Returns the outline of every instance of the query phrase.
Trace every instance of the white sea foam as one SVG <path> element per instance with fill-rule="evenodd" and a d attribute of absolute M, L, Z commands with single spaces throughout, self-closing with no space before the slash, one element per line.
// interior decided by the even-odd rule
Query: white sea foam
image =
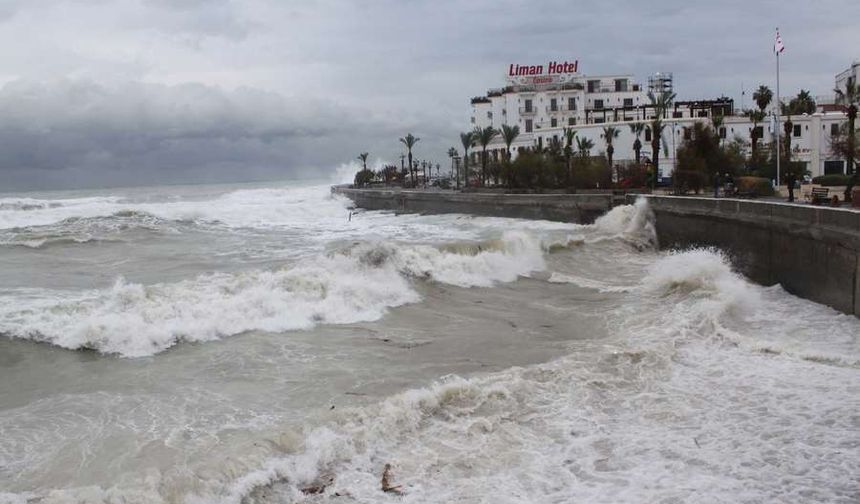
<path fill-rule="evenodd" d="M 182 341 L 195 342 L 211 340 L 252 330 L 276 332 L 310 328 L 317 324 L 339 324 L 380 319 L 388 308 L 418 301 L 419 295 L 410 284 L 409 277 L 415 277 L 463 287 L 489 286 L 497 282 L 508 282 L 544 266 L 540 242 L 523 233 L 507 232 L 500 241 L 474 248 L 467 253 L 448 252 L 429 246 L 382 243 L 360 245 L 343 252 L 329 254 L 277 270 L 211 274 L 176 283 L 144 285 L 119 280 L 109 289 L 78 294 L 65 293 L 59 302 L 55 291 L 31 292 L 27 296 L 3 297 L 0 306 L 0 332 L 13 337 L 46 342 L 68 349 L 86 348 L 130 357 L 152 355 Z"/>

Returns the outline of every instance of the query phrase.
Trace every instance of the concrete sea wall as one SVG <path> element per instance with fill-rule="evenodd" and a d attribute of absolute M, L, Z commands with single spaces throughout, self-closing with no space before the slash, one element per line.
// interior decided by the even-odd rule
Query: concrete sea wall
<path fill-rule="evenodd" d="M 832 307 L 842 312 L 860 316 L 860 212 L 845 209 L 784 204 L 776 202 L 665 196 L 647 196 L 650 208 L 655 212 L 657 232 L 661 247 L 667 249 L 695 246 L 714 246 L 728 253 L 737 269 L 755 282 L 765 285 L 780 284 L 791 293 Z"/>
<path fill-rule="evenodd" d="M 860 212 L 844 209 L 785 204 L 765 201 L 648 195 L 649 204 L 656 217 L 656 229 L 661 248 L 672 249 L 711 245 L 728 253 L 737 269 L 753 281 L 765 285 L 780 284 L 791 293 L 860 317 Z M 609 194 L 519 195 L 364 189 L 333 187 L 333 191 L 351 198 L 360 208 L 423 213 L 465 213 L 478 215 L 551 220 L 581 223 L 590 223 L 617 204 L 624 204 L 626 200 Z M 628 195 L 626 202 L 631 204 L 637 196 Z"/>
<path fill-rule="evenodd" d="M 444 191 L 419 191 L 392 189 L 353 189 L 341 186 L 334 186 L 331 190 L 349 197 L 358 207 L 373 210 L 390 210 L 407 213 L 462 213 L 475 215 L 547 220 L 582 223 L 591 223 L 598 217 L 611 209 L 613 205 L 613 196 L 609 194 L 535 194 L 459 193 Z"/>

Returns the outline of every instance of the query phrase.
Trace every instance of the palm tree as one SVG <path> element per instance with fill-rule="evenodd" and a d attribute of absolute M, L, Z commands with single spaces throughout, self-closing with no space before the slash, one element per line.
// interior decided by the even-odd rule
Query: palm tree
<path fill-rule="evenodd" d="M 358 158 L 362 161 L 364 170 L 367 170 L 367 166 L 366 162 L 369 155 L 369 153 L 364 152 L 366 153 L 363 153 L 359 154 Z"/>
<path fill-rule="evenodd" d="M 664 91 L 657 95 L 649 91 L 648 96 L 655 110 L 655 114 L 650 124 L 652 136 L 651 142 L 652 150 L 652 160 L 654 172 L 652 182 L 652 188 L 656 189 L 657 182 L 659 171 L 659 151 L 661 147 L 662 139 L 662 133 L 665 126 L 663 122 L 663 117 L 675 98 L 675 94 L 668 91 Z"/>
<path fill-rule="evenodd" d="M 796 97 L 790 100 L 786 111 L 787 115 L 792 115 L 813 114 L 816 108 L 816 104 L 814 99 L 808 90 L 801 89 Z"/>
<path fill-rule="evenodd" d="M 588 157 L 592 148 L 594 148 L 594 143 L 592 140 L 582 137 L 578 137 L 580 138 L 576 138 L 577 149 L 581 157 L 584 158 Z"/>
<path fill-rule="evenodd" d="M 563 131 L 565 139 L 564 153 L 566 159 L 568 175 L 568 180 L 570 184 L 572 181 L 572 165 L 573 147 L 574 139 L 577 135 L 577 131 L 572 128 L 565 127 Z"/>
<path fill-rule="evenodd" d="M 502 125 L 501 134 L 506 145 L 506 150 L 508 161 L 510 161 L 512 157 L 511 151 L 511 147 L 513 143 L 520 134 L 519 126 L 516 125 L 512 127 L 506 124 Z"/>
<path fill-rule="evenodd" d="M 483 186 L 486 182 L 487 176 L 487 147 L 498 134 L 498 131 L 490 126 L 483 128 L 479 127 L 475 129 L 475 135 L 482 148 L 482 154 L 481 161 L 482 165 L 481 176 L 481 182 Z"/>
<path fill-rule="evenodd" d="M 458 153 L 455 147 L 451 146 L 447 152 L 448 155 L 451 160 L 451 176 L 454 177 L 455 165 L 454 159 Z M 456 184 L 459 189 L 459 173 L 457 173 Z"/>
<path fill-rule="evenodd" d="M 847 105 L 848 131 L 848 145 L 847 174 L 855 174 L 855 121 L 857 117 L 858 108 L 857 106 L 860 101 L 860 89 L 853 80 L 849 80 L 846 84 L 845 90 L 838 89 L 834 89 L 837 98 L 837 102 L 843 105 Z"/>
<path fill-rule="evenodd" d="M 765 119 L 765 113 L 760 110 L 749 110 L 747 113 L 752 123 L 752 129 L 750 137 L 751 143 L 751 159 L 754 159 L 756 154 L 758 140 L 759 138 L 757 134 L 758 124 Z"/>
<path fill-rule="evenodd" d="M 771 103 L 773 97 L 773 93 L 768 87 L 764 85 L 760 85 L 758 89 L 753 93 L 753 98 L 761 112 L 765 112 L 766 107 Z"/>
<path fill-rule="evenodd" d="M 407 147 L 408 151 L 408 159 L 410 170 L 413 165 L 412 154 L 412 149 L 416 143 L 421 139 L 414 136 L 409 132 L 405 137 L 399 139 L 401 143 L 402 143 Z M 412 186 L 415 187 L 415 181 L 414 174 L 413 172 L 411 177 L 412 181 Z"/>
<path fill-rule="evenodd" d="M 603 128 L 602 137 L 604 139 L 606 146 L 606 155 L 610 170 L 611 172 L 613 169 L 613 157 L 614 153 L 613 140 L 619 136 L 620 132 L 618 128 L 612 126 L 608 126 Z"/>
<path fill-rule="evenodd" d="M 724 124 L 724 117 L 721 113 L 716 115 L 713 115 L 711 119 L 713 131 L 716 136 L 718 142 L 718 146 L 722 144 L 722 138 L 720 135 L 720 129 Z"/>
<path fill-rule="evenodd" d="M 793 123 L 788 115 L 784 124 L 783 124 L 785 136 L 784 143 L 785 141 L 784 150 L 785 150 L 784 155 L 785 153 L 786 170 L 790 170 L 789 164 L 791 157 L 791 137 L 793 130 Z"/>
<path fill-rule="evenodd" d="M 635 161 L 637 165 L 640 165 L 642 142 L 641 144 L 640 137 L 644 129 L 645 124 L 638 122 L 628 125 L 631 131 L 635 138 L 633 145 L 633 149 L 635 154 Z"/>
<path fill-rule="evenodd" d="M 460 133 L 461 142 L 463 146 L 464 150 L 463 160 L 464 164 L 464 185 L 468 188 L 468 151 L 473 145 L 475 139 L 473 131 L 466 132 Z"/>

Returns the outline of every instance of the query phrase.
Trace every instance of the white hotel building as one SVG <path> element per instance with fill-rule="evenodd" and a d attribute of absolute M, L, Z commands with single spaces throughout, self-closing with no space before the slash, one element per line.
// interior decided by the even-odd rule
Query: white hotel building
<path fill-rule="evenodd" d="M 615 161 L 634 160 L 633 144 L 635 137 L 627 125 L 634 122 L 645 122 L 646 130 L 641 138 L 643 159 L 651 157 L 651 133 L 646 126 L 655 113 L 648 97 L 648 91 L 673 90 L 672 73 L 659 73 L 652 75 L 644 87 L 630 75 L 585 76 L 578 72 L 578 62 L 549 63 L 531 66 L 512 65 L 508 68 L 507 85 L 503 88 L 489 90 L 486 96 L 472 98 L 471 124 L 473 128 L 491 126 L 499 130 L 502 125 L 519 126 L 520 134 L 512 146 L 513 151 L 547 145 L 555 138 L 564 142 L 564 128 L 575 128 L 578 137 L 593 140 L 595 153 L 605 150 L 602 132 L 605 126 L 616 126 L 621 134 L 613 141 Z M 694 123 L 721 114 L 725 119 L 719 135 L 729 140 L 739 136 L 749 148 L 753 125 L 750 120 L 735 109 L 733 100 L 724 98 L 715 100 L 676 101 L 665 114 L 663 136 L 669 154 L 659 156 L 659 173 L 662 178 L 671 176 L 675 163 L 675 153 L 691 130 Z M 846 115 L 840 106 L 822 106 L 812 115 L 791 116 L 793 127 L 792 142 L 793 160 L 805 162 L 813 176 L 829 173 L 844 173 L 846 163 L 830 152 L 830 135 L 845 121 Z M 772 123 L 769 119 L 760 124 L 759 145 L 773 141 Z M 500 135 L 487 147 L 493 159 L 499 159 L 506 147 Z M 837 76 L 837 84 L 844 85 L 845 74 L 856 75 L 858 65 Z M 477 156 L 476 148 L 471 154 Z"/>

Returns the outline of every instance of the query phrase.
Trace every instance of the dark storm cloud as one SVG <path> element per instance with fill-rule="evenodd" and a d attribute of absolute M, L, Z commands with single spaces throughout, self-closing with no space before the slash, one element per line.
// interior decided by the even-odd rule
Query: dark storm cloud
<path fill-rule="evenodd" d="M 340 0 L 306 1 L 242 0 L 7 0 L 0 4 L 0 92 L 0 183 L 9 188 L 321 175 L 364 151 L 394 162 L 402 152 L 397 138 L 410 131 L 422 138 L 416 153 L 445 164 L 447 147 L 459 144 L 457 134 L 468 127 L 470 97 L 502 84 L 508 63 L 543 63 L 552 59 L 579 59 L 584 74 L 632 73 L 641 81 L 654 71 L 674 71 L 679 98 L 706 98 L 726 94 L 740 101 L 742 84 L 747 91 L 760 84 L 774 85 L 772 44 L 775 26 L 780 26 L 787 48 L 782 63 L 782 95 L 794 94 L 802 87 L 820 95 L 831 92 L 834 75 L 860 56 L 856 21 L 860 16 L 860 4 L 852 0 L 818 2 L 662 0 L 656 4 L 627 0 L 609 2 L 450 0 Z"/>
<path fill-rule="evenodd" d="M 41 186 L 28 181 L 41 180 L 64 185 L 94 184 L 107 185 L 166 182 L 241 180 L 275 176 L 314 176 L 320 162 L 333 166 L 340 162 L 340 154 L 332 155 L 331 142 L 359 147 L 351 137 L 357 126 L 345 110 L 311 100 L 288 100 L 278 94 L 245 88 L 227 92 L 200 84 L 168 85 L 135 83 L 111 86 L 79 81 L 61 81 L 48 84 L 18 82 L 6 85 L 0 92 L 0 116 L 4 117 L 0 130 L 0 187 Z M 374 128 L 389 134 L 384 124 L 373 124 Z"/>

